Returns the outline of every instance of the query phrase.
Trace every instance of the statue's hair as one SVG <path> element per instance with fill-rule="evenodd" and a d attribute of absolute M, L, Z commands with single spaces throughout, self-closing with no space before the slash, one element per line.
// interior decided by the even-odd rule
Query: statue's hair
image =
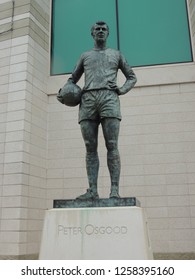
<path fill-rule="evenodd" d="M 93 35 L 94 28 L 97 26 L 99 26 L 106 25 L 106 26 L 108 30 L 108 34 L 109 32 L 109 27 L 106 22 L 102 21 L 98 21 L 94 24 L 93 25 L 91 28 L 91 35 Z"/>

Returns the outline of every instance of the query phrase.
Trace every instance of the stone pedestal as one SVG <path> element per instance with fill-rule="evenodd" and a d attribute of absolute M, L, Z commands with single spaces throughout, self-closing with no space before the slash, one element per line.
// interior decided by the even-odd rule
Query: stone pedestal
<path fill-rule="evenodd" d="M 88 260 L 120 260 L 153 259 L 149 238 L 146 219 L 142 208 L 135 206 L 99 207 L 65 208 L 51 209 L 46 212 L 42 237 L 39 259 L 50 260 Z"/>

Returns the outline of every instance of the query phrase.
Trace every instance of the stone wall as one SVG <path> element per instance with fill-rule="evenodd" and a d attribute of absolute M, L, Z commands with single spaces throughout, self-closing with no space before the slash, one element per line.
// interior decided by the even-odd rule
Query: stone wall
<path fill-rule="evenodd" d="M 2 1 L 5 3 L 0 4 L 0 29 L 2 33 L 0 37 L 0 74 L 1 122 L 0 139 L 1 137 L 0 190 L 0 215 L 1 219 L 0 228 L 0 256 L 9 257 L 17 258 L 22 255 L 28 256 L 38 253 L 45 207 L 46 189 L 46 169 L 47 163 L 46 159 L 47 153 L 47 105 L 48 99 L 46 91 L 48 72 L 49 28 L 49 5 L 48 1 L 20 0 L 16 0 L 13 7 L 13 1 Z"/>

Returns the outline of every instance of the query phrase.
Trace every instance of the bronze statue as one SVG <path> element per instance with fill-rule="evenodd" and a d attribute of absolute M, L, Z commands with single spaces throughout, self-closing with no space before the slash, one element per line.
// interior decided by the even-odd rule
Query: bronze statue
<path fill-rule="evenodd" d="M 89 186 L 86 193 L 76 198 L 81 200 L 88 199 L 98 199 L 99 197 L 97 189 L 97 185 L 99 165 L 99 161 L 97 149 L 98 145 L 98 130 L 99 124 L 101 124 L 107 150 L 107 163 L 110 175 L 111 183 L 111 187 L 110 198 L 119 198 L 120 157 L 118 149 L 118 139 L 121 117 L 119 96 L 127 93 L 135 84 L 137 80 L 133 71 L 120 51 L 106 47 L 106 43 L 109 32 L 109 27 L 105 22 L 99 21 L 94 24 L 91 29 L 91 34 L 94 40 L 94 48 L 82 54 L 71 76 L 67 82 L 70 83 L 76 84 L 84 72 L 85 76 L 85 82 L 82 94 L 79 110 L 79 121 L 83 138 L 86 146 L 86 164 Z M 116 82 L 118 69 L 122 71 L 127 80 L 122 87 L 118 87 Z"/>

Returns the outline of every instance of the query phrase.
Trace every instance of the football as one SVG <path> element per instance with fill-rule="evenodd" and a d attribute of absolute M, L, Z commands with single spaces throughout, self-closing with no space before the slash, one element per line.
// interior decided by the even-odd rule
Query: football
<path fill-rule="evenodd" d="M 57 97 L 58 101 L 65 105 L 73 107 L 78 105 L 80 103 L 81 99 L 82 92 L 81 88 L 77 85 L 73 83 L 68 82 L 60 89 L 57 95 Z"/>

